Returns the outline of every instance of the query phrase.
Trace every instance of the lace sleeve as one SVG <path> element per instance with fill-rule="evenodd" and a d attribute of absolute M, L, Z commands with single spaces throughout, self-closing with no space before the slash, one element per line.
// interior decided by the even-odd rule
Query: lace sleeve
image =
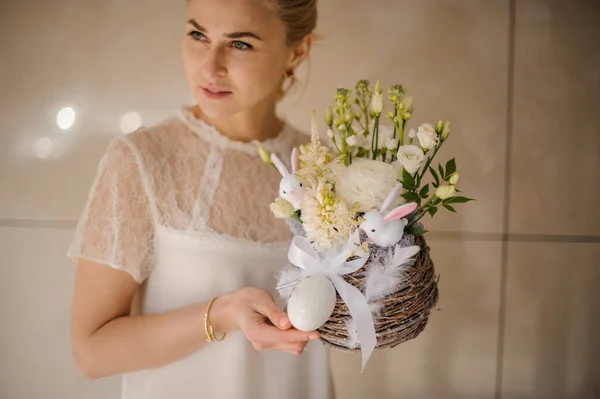
<path fill-rule="evenodd" d="M 67 255 L 71 259 L 76 260 L 81 258 L 108 265 L 128 273 L 140 284 L 146 279 L 153 265 L 153 221 L 148 196 L 144 188 L 140 166 L 131 147 L 124 138 L 117 138 L 111 142 L 99 165 L 97 175 L 89 193 L 89 197 Z"/>

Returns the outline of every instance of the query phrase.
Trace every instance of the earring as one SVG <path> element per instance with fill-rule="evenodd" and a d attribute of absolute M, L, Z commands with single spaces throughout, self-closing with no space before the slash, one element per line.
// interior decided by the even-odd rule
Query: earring
<path fill-rule="evenodd" d="M 287 76 L 288 78 L 294 76 L 294 72 L 293 69 L 289 69 L 291 70 L 287 70 L 285 74 L 286 74 L 286 78 Z"/>

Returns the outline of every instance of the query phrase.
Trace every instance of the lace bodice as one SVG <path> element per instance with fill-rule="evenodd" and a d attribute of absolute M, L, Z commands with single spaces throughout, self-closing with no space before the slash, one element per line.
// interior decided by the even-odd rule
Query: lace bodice
<path fill-rule="evenodd" d="M 152 270 L 154 262 L 153 237 L 157 227 L 171 229 L 190 236 L 218 238 L 233 245 L 250 243 L 254 246 L 277 246 L 289 242 L 291 235 L 285 222 L 272 216 L 269 205 L 277 195 L 280 177 L 274 168 L 264 164 L 257 152 L 259 144 L 268 150 L 278 153 L 288 166 L 292 148 L 308 141 L 308 137 L 287 124 L 276 138 L 260 143 L 256 142 L 244 143 L 231 140 L 195 116 L 189 108 L 182 108 L 178 114 L 153 127 L 140 129 L 134 133 L 113 139 L 101 161 L 90 194 L 68 255 L 72 258 L 85 258 L 129 272 L 139 282 L 144 281 Z"/>

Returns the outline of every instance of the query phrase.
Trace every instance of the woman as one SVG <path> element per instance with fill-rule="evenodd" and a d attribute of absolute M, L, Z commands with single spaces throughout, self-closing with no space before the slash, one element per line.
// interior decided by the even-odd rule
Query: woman
<path fill-rule="evenodd" d="M 75 360 L 83 373 L 92 378 L 124 374 L 122 397 L 130 399 L 171 398 L 316 398 L 332 398 L 327 352 L 319 342 L 306 343 L 319 338 L 317 331 L 303 332 L 291 327 L 288 317 L 274 301 L 275 274 L 285 264 L 290 235 L 287 225 L 270 214 L 269 205 L 277 194 L 279 175 L 262 162 L 256 151 L 259 145 L 289 160 L 292 148 L 303 142 L 302 135 L 276 117 L 275 107 L 282 94 L 282 86 L 309 54 L 316 17 L 316 0 L 189 0 L 182 50 L 185 69 L 197 103 L 159 124 L 113 140 L 104 156 L 68 256 L 78 261 L 72 320 L 72 340 Z M 134 297 L 139 299 L 139 314 L 133 310 Z"/>

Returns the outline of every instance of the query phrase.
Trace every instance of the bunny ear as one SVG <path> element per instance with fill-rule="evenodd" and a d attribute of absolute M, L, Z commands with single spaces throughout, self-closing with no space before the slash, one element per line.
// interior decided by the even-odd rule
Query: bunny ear
<path fill-rule="evenodd" d="M 271 156 L 271 160 L 283 178 L 284 177 L 290 174 L 287 168 L 284 164 L 279 158 L 276 154 L 272 153 Z"/>
<path fill-rule="evenodd" d="M 408 203 L 398 207 L 394 209 L 384 216 L 384 222 L 388 223 L 389 222 L 399 219 L 409 214 L 414 211 L 417 207 L 417 203 Z"/>
<path fill-rule="evenodd" d="M 398 183 L 391 192 L 390 192 L 380 208 L 380 212 L 383 213 L 388 209 L 400 194 L 401 191 L 403 187 L 402 184 Z"/>
<path fill-rule="evenodd" d="M 292 168 L 292 172 L 295 173 L 298 171 L 299 167 L 299 152 L 297 147 L 295 147 L 292 152 L 291 158 Z"/>

